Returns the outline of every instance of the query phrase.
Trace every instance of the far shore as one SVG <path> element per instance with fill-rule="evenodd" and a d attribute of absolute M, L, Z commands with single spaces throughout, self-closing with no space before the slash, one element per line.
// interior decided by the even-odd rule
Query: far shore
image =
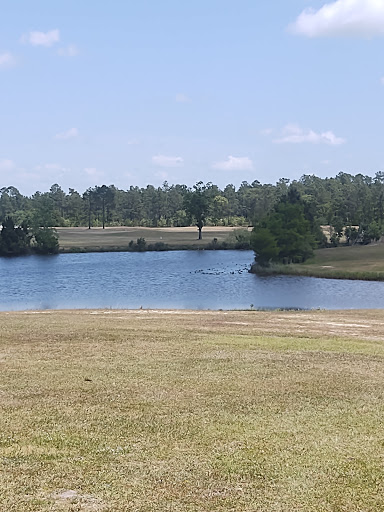
<path fill-rule="evenodd" d="M 384 281 L 384 243 L 376 243 L 362 246 L 360 245 L 321 249 L 316 250 L 313 258 L 301 264 L 291 264 L 287 265 L 279 264 L 274 264 L 266 268 L 253 265 L 252 272 L 258 275 L 266 276 L 279 275 L 286 275 L 336 279 L 364 280 L 375 281 Z"/>
<path fill-rule="evenodd" d="M 56 228 L 59 236 L 60 252 L 64 253 L 87 252 L 134 252 L 138 250 L 137 245 L 138 239 L 145 239 L 145 247 L 139 250 L 161 251 L 180 250 L 223 249 L 236 249 L 236 230 L 247 230 L 252 229 L 247 227 L 217 226 L 207 226 L 202 229 L 202 240 L 198 240 L 198 231 L 196 227 L 165 227 L 159 228 L 118 226 L 102 228 L 96 227 L 89 229 L 85 227 Z"/>

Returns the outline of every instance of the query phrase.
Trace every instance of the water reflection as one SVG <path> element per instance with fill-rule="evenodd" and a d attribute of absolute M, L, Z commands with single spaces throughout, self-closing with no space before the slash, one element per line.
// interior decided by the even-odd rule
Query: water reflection
<path fill-rule="evenodd" d="M 50 257 L 33 256 L 10 259 L 0 258 L 1 285 L 0 298 L 0 310 L 79 308 L 140 308 L 215 309 L 248 309 L 252 303 L 255 308 L 325 308 L 329 309 L 362 308 L 384 308 L 384 282 L 372 282 L 316 279 L 290 276 L 258 277 L 247 272 L 254 255 L 251 251 L 180 251 L 172 252 L 67 254 Z"/>

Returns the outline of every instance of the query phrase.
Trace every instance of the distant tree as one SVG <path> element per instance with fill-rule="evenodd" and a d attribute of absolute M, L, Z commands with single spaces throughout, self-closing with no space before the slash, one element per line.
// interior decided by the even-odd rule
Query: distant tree
<path fill-rule="evenodd" d="M 85 201 L 77 191 L 72 188 L 69 188 L 69 193 L 66 199 L 67 213 L 67 217 L 69 225 L 74 226 L 79 226 L 83 225 L 86 220 L 87 209 L 88 205 L 84 205 Z"/>
<path fill-rule="evenodd" d="M 0 255 L 7 256 L 16 256 L 25 254 L 29 252 L 30 244 L 30 236 L 26 226 L 16 227 L 12 218 L 8 216 L 2 223 L 2 229 L 0 233 Z"/>
<path fill-rule="evenodd" d="M 214 225 L 218 225 L 221 220 L 226 216 L 228 209 L 228 199 L 221 195 L 216 195 L 211 203 L 211 207 L 210 212 L 212 221 Z"/>
<path fill-rule="evenodd" d="M 198 239 L 202 240 L 202 230 L 209 212 L 211 200 L 207 192 L 208 190 L 209 184 L 205 185 L 200 181 L 195 184 L 192 188 L 188 190 L 184 197 L 184 205 L 186 212 L 189 217 L 191 222 L 194 221 L 196 226 L 198 229 Z"/>
<path fill-rule="evenodd" d="M 57 254 L 59 250 L 59 244 L 58 237 L 55 230 L 50 228 L 45 227 L 43 228 L 39 228 L 33 232 L 33 243 L 32 247 L 34 251 L 38 254 Z"/>
<path fill-rule="evenodd" d="M 146 242 L 145 238 L 141 237 L 139 238 L 138 238 L 136 243 L 137 249 L 140 253 L 141 252 L 145 251 L 146 247 Z"/>
<path fill-rule="evenodd" d="M 347 226 L 345 229 L 346 244 L 349 245 L 352 243 L 353 244 L 355 243 L 359 236 L 359 231 L 353 226 Z"/>
<path fill-rule="evenodd" d="M 92 225 L 92 219 L 94 211 L 95 199 L 95 189 L 90 187 L 84 192 L 83 197 L 83 199 L 86 204 L 88 221 L 88 229 L 91 229 Z"/>
<path fill-rule="evenodd" d="M 94 190 L 94 197 L 96 201 L 97 206 L 101 207 L 102 215 L 102 228 L 105 229 L 106 211 L 110 209 L 114 203 L 115 193 L 114 187 L 109 187 L 105 185 L 99 186 L 101 187 L 96 186 Z"/>
<path fill-rule="evenodd" d="M 251 245 L 255 253 L 256 261 L 258 264 L 266 266 L 271 262 L 279 262 L 286 263 L 306 261 L 313 253 L 313 249 L 316 244 L 315 239 L 311 231 L 311 222 L 306 218 L 304 205 L 297 190 L 293 187 L 290 187 L 287 195 L 283 197 L 277 204 L 273 211 L 269 214 L 261 221 L 255 225 L 251 240 Z"/>
<path fill-rule="evenodd" d="M 37 227 L 44 227 L 63 226 L 63 219 L 60 214 L 59 210 L 55 207 L 55 201 L 51 193 L 45 193 L 37 192 L 32 196 L 33 204 L 33 208 L 31 214 L 29 218 L 30 225 Z"/>
<path fill-rule="evenodd" d="M 277 243 L 277 238 L 271 230 L 267 226 L 263 227 L 259 226 L 254 228 L 251 238 L 251 246 L 255 253 L 255 257 L 258 264 L 262 266 L 268 266 L 271 261 L 277 261 L 279 254 L 279 249 Z"/>
<path fill-rule="evenodd" d="M 380 226 L 376 221 L 372 221 L 367 227 L 364 231 L 365 239 L 369 244 L 372 240 L 376 241 L 380 239 L 382 234 L 382 230 Z"/>
<path fill-rule="evenodd" d="M 53 205 L 55 212 L 57 218 L 61 218 L 61 224 L 63 221 L 64 215 L 66 207 L 66 195 L 62 189 L 59 185 L 55 183 L 51 187 L 49 192 L 49 196 L 53 199 Z M 60 223 L 55 225 L 61 225 Z"/>

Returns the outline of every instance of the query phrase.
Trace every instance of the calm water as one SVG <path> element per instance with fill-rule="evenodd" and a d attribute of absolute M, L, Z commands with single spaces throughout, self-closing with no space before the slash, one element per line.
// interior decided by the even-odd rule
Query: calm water
<path fill-rule="evenodd" d="M 67 254 L 50 257 L 31 256 L 11 259 L 0 258 L 1 289 L 0 294 L 0 310 L 79 308 L 161 308 L 226 309 L 249 308 L 251 304 L 258 308 L 384 308 L 384 282 L 348 281 L 293 277 L 258 277 L 247 272 L 253 257 L 252 251 L 180 251 L 172 252 Z"/>

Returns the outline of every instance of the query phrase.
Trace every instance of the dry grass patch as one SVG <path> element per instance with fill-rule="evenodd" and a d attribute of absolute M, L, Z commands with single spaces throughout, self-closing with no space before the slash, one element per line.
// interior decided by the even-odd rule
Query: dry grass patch
<path fill-rule="evenodd" d="M 0 510 L 13 511 L 197 511 L 271 512 L 314 511 L 376 512 L 384 509 L 384 435 L 382 430 L 384 407 L 384 314 L 378 311 L 350 312 L 243 312 L 65 311 L 43 313 L 1 313 L 0 380 Z"/>
<path fill-rule="evenodd" d="M 145 238 L 147 244 L 152 244 L 160 242 L 173 246 L 203 246 L 210 242 L 215 238 L 220 242 L 225 241 L 230 233 L 231 233 L 237 228 L 229 227 L 213 227 L 209 226 L 203 228 L 203 240 L 198 241 L 198 231 L 196 227 L 155 228 L 135 227 L 109 227 L 104 229 L 100 228 L 93 228 L 90 230 L 84 227 L 72 228 L 57 228 L 59 239 L 61 249 L 68 249 L 72 247 L 85 247 L 89 249 L 109 248 L 118 246 L 126 248 L 132 239 L 135 243 L 138 238 Z"/>

